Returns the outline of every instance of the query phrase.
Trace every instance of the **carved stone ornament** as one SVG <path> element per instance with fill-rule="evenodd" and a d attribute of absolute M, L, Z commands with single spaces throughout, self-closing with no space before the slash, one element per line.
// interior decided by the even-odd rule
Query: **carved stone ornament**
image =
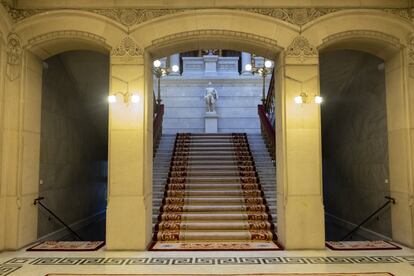
<path fill-rule="evenodd" d="M 286 53 L 288 57 L 293 57 L 298 58 L 302 63 L 307 58 L 312 57 L 316 57 L 318 56 L 318 52 L 315 47 L 311 45 L 306 37 L 302 36 L 297 36 L 286 50 Z"/>
<path fill-rule="evenodd" d="M 88 11 L 111 18 L 112 19 L 119 22 L 124 25 L 129 27 L 161 16 L 187 11 L 189 9 L 94 9 L 92 10 L 86 10 Z"/>
<path fill-rule="evenodd" d="M 111 55 L 116 56 L 141 56 L 143 55 L 143 51 L 135 42 L 130 36 L 123 38 L 119 46 L 112 50 Z"/>
<path fill-rule="evenodd" d="M 272 17 L 289 23 L 301 26 L 317 18 L 327 14 L 335 12 L 341 10 L 336 8 L 276 8 L 268 8 L 266 9 L 246 9 L 247 11 L 264 15 Z"/>
<path fill-rule="evenodd" d="M 344 8 L 242 8 L 232 10 L 240 10 L 268 16 L 296 25 L 301 26 L 322 16 L 347 9 Z M 82 11 L 90 12 L 107 17 L 128 27 L 133 26 L 158 17 L 188 11 L 193 11 L 196 9 L 139 9 L 135 8 L 125 9 L 107 8 L 109 9 L 82 9 Z M 55 9 L 18 9 L 5 0 L 0 0 L 14 22 L 18 22 L 34 15 L 54 10 Z M 399 17 L 408 20 L 412 19 L 412 9 L 406 8 L 377 8 L 372 11 L 382 11 Z"/>
<path fill-rule="evenodd" d="M 12 33 L 8 35 L 7 48 L 7 67 L 6 69 L 8 78 L 12 81 L 16 79 L 20 76 L 20 68 L 22 56 L 22 44 L 20 39 L 16 34 Z"/>
<path fill-rule="evenodd" d="M 408 53 L 409 63 L 410 65 L 414 65 L 414 33 L 412 33 L 407 37 L 407 41 Z"/>

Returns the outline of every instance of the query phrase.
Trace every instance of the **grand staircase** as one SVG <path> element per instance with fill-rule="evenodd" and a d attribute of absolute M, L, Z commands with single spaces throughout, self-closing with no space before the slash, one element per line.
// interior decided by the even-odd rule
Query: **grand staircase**
<path fill-rule="evenodd" d="M 251 138 L 256 141 L 252 151 L 247 136 L 243 134 L 177 134 L 174 145 L 171 143 L 174 137 L 162 137 L 154 164 L 154 241 L 151 250 L 275 250 L 280 249 L 276 242 L 275 227 L 274 221 L 270 211 L 275 211 L 275 192 L 271 190 L 275 185 L 273 165 L 259 136 Z M 260 176 L 264 177 L 266 187 L 261 184 Z M 263 196 L 263 191 L 269 192 L 268 200 Z M 272 203 L 270 210 L 267 201 Z M 255 159 L 261 162 L 256 165 Z"/>

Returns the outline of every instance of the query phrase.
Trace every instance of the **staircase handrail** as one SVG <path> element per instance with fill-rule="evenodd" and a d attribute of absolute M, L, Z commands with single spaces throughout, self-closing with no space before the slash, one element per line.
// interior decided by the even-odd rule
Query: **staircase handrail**
<path fill-rule="evenodd" d="M 67 224 L 51 210 L 42 203 L 41 201 L 44 200 L 44 197 L 39 197 L 35 199 L 33 204 L 35 205 L 39 205 L 40 206 L 50 214 L 64 226 L 70 232 L 80 241 L 84 241 L 83 240 L 78 233 L 77 233 Z"/>
<path fill-rule="evenodd" d="M 270 155 L 273 161 L 275 161 L 276 154 L 275 153 L 276 148 L 275 145 L 275 131 L 266 113 L 265 108 L 263 105 L 258 105 L 258 114 L 260 119 L 262 135 L 264 139 L 268 149 Z"/>
<path fill-rule="evenodd" d="M 162 128 L 164 112 L 164 104 L 157 104 L 157 111 L 155 114 L 155 116 L 153 122 L 153 146 L 154 154 L 155 154 L 159 144 L 162 134 Z"/>
<path fill-rule="evenodd" d="M 393 198 L 388 196 L 384 196 L 387 201 L 371 214 L 359 224 L 355 227 L 348 233 L 339 240 L 342 241 L 343 241 L 349 237 L 354 233 L 372 218 L 386 207 L 390 204 L 395 204 L 396 202 L 397 201 Z"/>
<path fill-rule="evenodd" d="M 275 70 L 273 67 L 273 70 L 271 78 L 269 85 L 268 91 L 264 105 L 265 112 L 268 113 L 269 113 L 270 109 L 272 106 L 274 99 L 274 94 L 273 96 L 274 91 L 274 87 L 275 79 L 274 74 Z"/>

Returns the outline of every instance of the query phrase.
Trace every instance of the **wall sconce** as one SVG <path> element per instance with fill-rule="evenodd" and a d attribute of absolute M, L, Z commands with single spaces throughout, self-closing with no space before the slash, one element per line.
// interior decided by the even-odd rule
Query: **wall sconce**
<path fill-rule="evenodd" d="M 314 95 L 308 95 L 307 93 L 301 92 L 300 95 L 296 96 L 294 99 L 295 103 L 298 104 L 308 104 L 312 103 L 312 102 L 316 104 L 320 104 L 323 102 L 323 98 L 321 96 L 313 94 Z M 312 100 L 313 98 L 313 102 Z"/>
<path fill-rule="evenodd" d="M 110 104 L 116 103 L 117 101 L 117 97 L 118 95 L 122 97 L 124 103 L 128 106 L 131 102 L 134 103 L 138 103 L 140 100 L 139 94 L 138 96 L 137 93 L 123 92 L 115 92 L 115 93 L 108 96 L 108 99 L 107 99 Z"/>
<path fill-rule="evenodd" d="M 157 79 L 158 83 L 158 89 L 157 98 L 156 100 L 158 104 L 160 104 L 162 100 L 161 99 L 160 81 L 161 77 L 167 76 L 168 75 L 172 72 L 176 73 L 179 72 L 180 69 L 178 65 L 173 65 L 171 69 L 171 71 L 169 68 L 165 67 L 161 67 L 162 64 L 160 60 L 155 60 L 153 63 L 153 67 L 152 69 L 153 73 Z"/>

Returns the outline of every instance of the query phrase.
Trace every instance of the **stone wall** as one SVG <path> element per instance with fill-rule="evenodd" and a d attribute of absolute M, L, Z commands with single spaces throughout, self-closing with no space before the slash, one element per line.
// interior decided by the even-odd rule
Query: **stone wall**
<path fill-rule="evenodd" d="M 77 84 L 65 68 L 59 57 L 55 56 L 47 60 L 44 64 L 42 106 L 40 180 L 44 184 L 40 184 L 40 195 L 45 197 L 44 203 L 67 223 L 71 224 L 90 217 L 106 208 L 106 197 L 107 181 L 103 171 L 98 169 L 103 167 L 107 158 L 107 148 L 106 143 L 99 134 L 83 104 L 82 99 L 77 91 Z M 41 211 L 39 215 L 38 238 L 62 228 L 60 224 L 49 217 L 46 213 Z"/>
<path fill-rule="evenodd" d="M 261 103 L 262 87 L 262 81 L 260 77 L 240 76 L 232 78 L 199 78 L 169 77 L 161 79 L 161 93 L 163 101 L 165 105 L 165 114 L 163 128 L 164 133 L 190 132 L 199 133 L 204 132 L 204 115 L 206 111 L 206 105 L 203 97 L 205 88 L 210 80 L 218 92 L 219 96 L 216 107 L 217 114 L 219 115 L 218 124 L 218 131 L 223 133 L 226 132 L 237 132 L 260 133 L 260 128 L 259 119 L 257 113 L 257 105 Z M 269 76 L 266 86 L 266 93 L 270 78 Z M 154 81 L 154 89 L 157 91 L 156 81 Z"/>
<path fill-rule="evenodd" d="M 388 151 L 384 65 L 382 60 L 366 53 L 353 51 L 337 51 L 320 55 L 321 93 L 325 100 L 325 104 L 321 108 L 322 115 L 323 165 L 324 201 L 326 212 L 338 218 L 357 225 L 377 208 L 385 202 L 384 196 L 389 195 L 389 184 Z M 367 229 L 386 236 L 391 237 L 391 228 L 390 213 L 389 209 L 372 220 L 365 226 Z"/>

